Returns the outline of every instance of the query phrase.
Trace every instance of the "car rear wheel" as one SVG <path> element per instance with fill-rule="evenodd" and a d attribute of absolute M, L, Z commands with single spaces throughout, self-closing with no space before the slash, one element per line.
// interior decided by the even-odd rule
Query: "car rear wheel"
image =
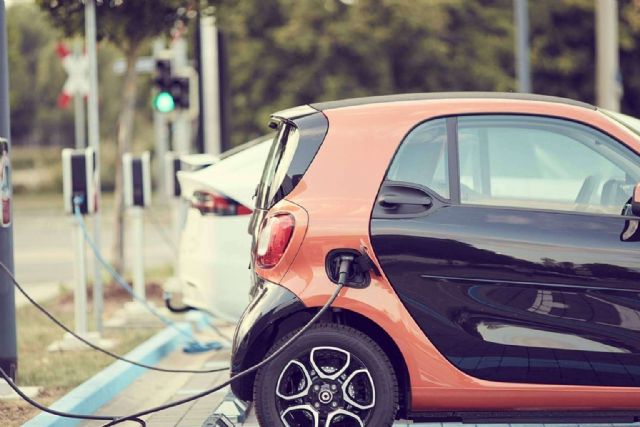
<path fill-rule="evenodd" d="M 331 324 L 319 324 L 313 327 L 286 349 L 272 362 L 258 371 L 254 386 L 254 404 L 260 426 L 311 427 L 335 427 L 392 426 L 398 406 L 398 386 L 393 367 L 385 353 L 372 339 L 355 329 L 343 325 Z M 293 332 L 283 338 L 271 348 L 270 354 L 292 337 Z"/>

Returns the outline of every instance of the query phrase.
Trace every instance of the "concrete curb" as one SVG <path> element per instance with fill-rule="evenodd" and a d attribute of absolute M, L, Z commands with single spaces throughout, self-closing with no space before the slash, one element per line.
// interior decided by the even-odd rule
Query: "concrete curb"
<path fill-rule="evenodd" d="M 116 361 L 79 386 L 74 389 L 52 405 L 51 408 L 60 411 L 77 414 L 93 414 L 101 407 L 136 380 L 146 369 L 120 361 Z M 124 357 L 138 362 L 151 365 L 155 364 L 175 349 L 180 343 L 184 342 L 185 337 L 174 328 L 166 328 L 130 352 Z M 45 413 L 41 413 L 25 423 L 22 427 L 69 427 L 77 425 L 84 420 L 78 420 L 58 417 Z M 188 323 L 181 323 L 176 326 L 184 332 L 191 333 L 191 328 Z"/>

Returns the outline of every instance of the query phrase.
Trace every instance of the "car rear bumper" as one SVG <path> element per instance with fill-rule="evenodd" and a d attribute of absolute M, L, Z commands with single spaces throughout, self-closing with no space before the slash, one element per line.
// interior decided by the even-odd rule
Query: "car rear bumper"
<path fill-rule="evenodd" d="M 259 279 L 256 294 L 243 314 L 235 332 L 231 360 L 231 377 L 259 362 L 270 348 L 278 331 L 278 320 L 304 309 L 304 305 L 295 294 L 280 285 Z M 255 375 L 249 375 L 232 383 L 231 387 L 234 394 L 244 400 L 250 400 L 253 381 Z"/>

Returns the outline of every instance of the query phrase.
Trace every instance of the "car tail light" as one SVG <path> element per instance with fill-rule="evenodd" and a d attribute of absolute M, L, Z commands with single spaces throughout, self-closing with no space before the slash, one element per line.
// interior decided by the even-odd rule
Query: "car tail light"
<path fill-rule="evenodd" d="M 239 203 L 232 199 L 214 192 L 208 191 L 195 191 L 191 200 L 191 207 L 200 211 L 201 214 L 210 214 L 226 216 L 231 215 L 245 215 L 253 213 L 251 209 Z"/>
<path fill-rule="evenodd" d="M 256 248 L 256 263 L 261 268 L 270 268 L 275 266 L 281 259 L 291 239 L 295 224 L 294 217 L 290 214 L 278 214 L 265 219 L 258 236 Z"/>

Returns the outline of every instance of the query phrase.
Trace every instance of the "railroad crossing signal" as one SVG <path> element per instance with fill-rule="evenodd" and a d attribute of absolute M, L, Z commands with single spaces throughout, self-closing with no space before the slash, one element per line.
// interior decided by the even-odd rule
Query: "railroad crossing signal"
<path fill-rule="evenodd" d="M 61 60 L 68 77 L 58 98 L 58 105 L 62 108 L 66 108 L 73 97 L 78 96 L 83 97 L 88 96 L 89 90 L 88 65 L 88 59 L 85 53 L 78 55 L 72 54 L 65 44 L 61 42 L 56 46 L 56 53 Z"/>

